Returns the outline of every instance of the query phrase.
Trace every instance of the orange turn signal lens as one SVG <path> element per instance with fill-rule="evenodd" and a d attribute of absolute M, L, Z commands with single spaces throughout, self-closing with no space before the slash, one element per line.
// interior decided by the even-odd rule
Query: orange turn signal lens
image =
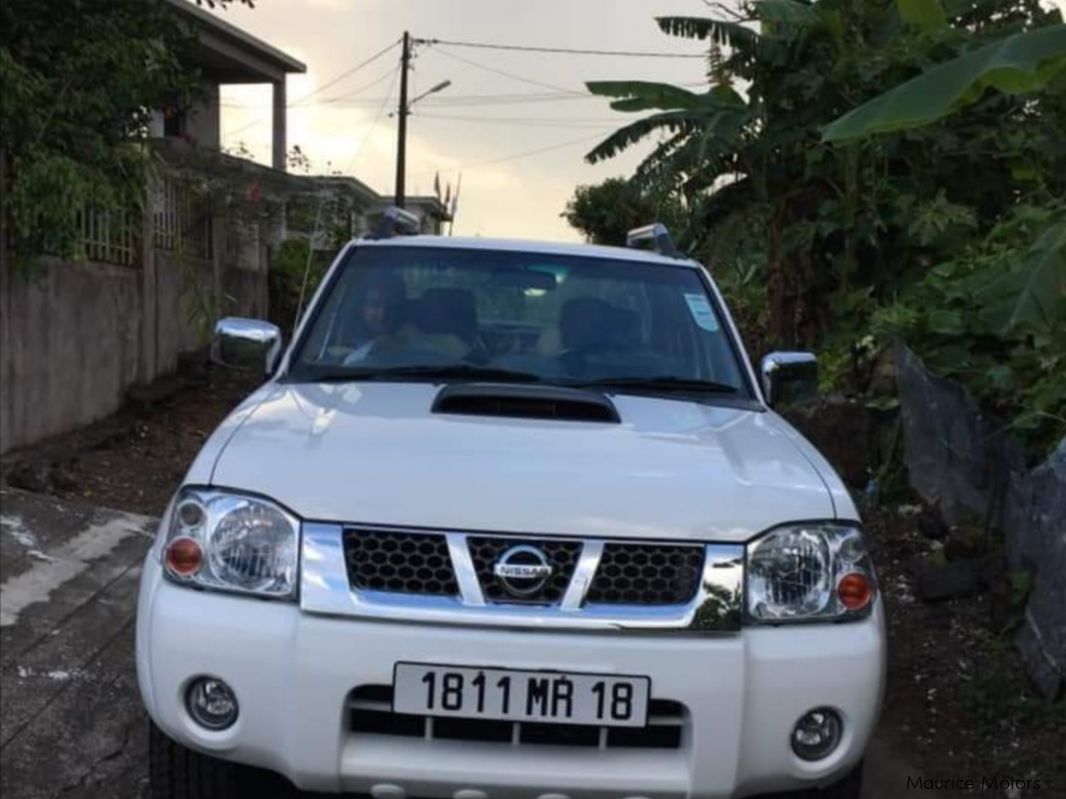
<path fill-rule="evenodd" d="M 168 569 L 174 574 L 181 577 L 188 577 L 194 575 L 201 567 L 203 560 L 202 550 L 197 541 L 189 537 L 179 537 L 170 542 L 165 553 L 165 562 Z"/>
<path fill-rule="evenodd" d="M 843 576 L 838 583 L 837 591 L 841 604 L 847 609 L 853 611 L 864 609 L 872 600 L 874 591 L 870 578 L 864 574 L 853 572 Z"/>

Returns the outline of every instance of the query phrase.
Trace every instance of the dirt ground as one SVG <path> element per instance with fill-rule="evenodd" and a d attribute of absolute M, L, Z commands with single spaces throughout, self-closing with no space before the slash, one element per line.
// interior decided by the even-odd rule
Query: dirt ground
<path fill-rule="evenodd" d="M 256 388 L 261 379 L 256 375 L 212 367 L 201 358 L 191 357 L 183 361 L 177 374 L 133 395 L 120 412 L 97 423 L 5 456 L 0 462 L 5 483 L 14 487 L 154 516 L 161 516 L 172 494 L 207 437 L 231 409 Z"/>
<path fill-rule="evenodd" d="M 1027 679 L 1011 640 L 1025 596 L 1006 596 L 996 591 L 929 604 L 916 598 L 916 567 L 922 560 L 936 556 L 939 546 L 919 532 L 913 505 L 868 512 L 865 521 L 887 610 L 889 629 L 889 677 L 881 726 L 925 778 L 978 780 L 978 791 L 944 790 L 946 796 L 1066 797 L 1066 696 L 1048 704 Z M 979 790 L 984 777 L 997 786 L 994 790 Z"/>
<path fill-rule="evenodd" d="M 879 739 L 914 769 L 916 779 L 975 780 L 975 791 L 938 787 L 938 796 L 1066 797 L 1066 699 L 1050 704 L 1041 699 L 1026 680 L 1011 643 L 1011 616 L 1001 610 L 1011 599 L 987 594 L 929 605 L 916 598 L 916 564 L 936 555 L 937 544 L 919 533 L 913 507 L 901 506 L 868 512 L 867 525 L 886 605 L 890 628 L 889 681 Z M 201 360 L 190 360 L 171 383 L 146 392 L 110 419 L 6 457 L 0 462 L 5 481 L 12 486 L 158 517 L 201 444 L 226 413 L 255 387 L 256 378 L 206 366 Z"/>

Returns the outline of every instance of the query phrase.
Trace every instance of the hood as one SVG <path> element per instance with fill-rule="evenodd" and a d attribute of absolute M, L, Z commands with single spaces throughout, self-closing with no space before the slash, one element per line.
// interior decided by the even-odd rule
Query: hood
<path fill-rule="evenodd" d="M 211 480 L 215 485 L 251 491 L 272 497 L 306 519 L 461 530 L 567 535 L 739 541 L 786 521 L 834 518 L 834 504 L 822 476 L 794 440 L 794 433 L 773 413 L 650 397 L 612 395 L 621 423 L 567 421 L 442 414 L 430 411 L 440 387 L 413 383 L 348 383 L 344 384 L 275 384 L 264 389 L 261 402 L 245 415 L 216 460 Z"/>

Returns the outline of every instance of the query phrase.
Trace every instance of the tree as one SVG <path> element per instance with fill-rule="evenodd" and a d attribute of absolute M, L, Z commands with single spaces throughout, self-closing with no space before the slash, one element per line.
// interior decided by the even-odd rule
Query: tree
<path fill-rule="evenodd" d="M 628 230 L 657 221 L 669 224 L 676 213 L 675 204 L 668 199 L 657 199 L 628 180 L 617 178 L 610 178 L 599 184 L 578 186 L 573 197 L 569 200 L 562 215 L 571 226 L 583 233 L 590 243 L 621 246 L 625 244 Z"/>
<path fill-rule="evenodd" d="M 877 133 L 910 130 L 930 124 L 980 100 L 987 88 L 1013 95 L 1028 95 L 1043 89 L 1066 75 L 1066 25 L 1058 24 L 1014 34 L 940 64 L 852 110 L 826 127 L 823 132 L 823 141 L 836 142 L 858 139 Z"/>
<path fill-rule="evenodd" d="M 903 339 L 941 373 L 962 379 L 987 406 L 1005 417 L 1039 457 L 1066 435 L 1066 198 L 1043 190 L 1039 182 L 1026 191 L 991 230 L 931 269 L 873 316 L 872 327 L 882 339 Z M 869 141 L 878 134 L 913 130 L 935 123 L 980 100 L 989 91 L 1025 95 L 1030 113 L 1061 120 L 1066 109 L 1066 93 L 1055 83 L 1066 77 L 1066 25 L 1055 25 L 1010 35 L 937 65 L 855 108 L 823 128 L 823 141 Z"/>
<path fill-rule="evenodd" d="M 1066 205 L 1066 73 L 1061 13 L 1032 0 L 750 0 L 735 19 L 673 17 L 657 20 L 664 32 L 710 42 L 709 88 L 702 92 L 645 81 L 590 82 L 589 91 L 612 99 L 613 109 L 645 115 L 606 138 L 586 158 L 598 162 L 654 134 L 661 138 L 632 180 L 674 186 L 690 216 L 689 234 L 731 298 L 746 337 L 768 345 L 818 347 L 827 381 L 842 391 L 863 392 L 876 352 L 902 338 L 918 350 L 930 366 L 965 383 L 993 413 L 1007 419 L 1038 454 L 1066 432 Z"/>
<path fill-rule="evenodd" d="M 657 20 L 664 33 L 707 40 L 712 45 L 711 84 L 704 93 L 647 81 L 592 82 L 589 91 L 612 98 L 615 111 L 651 113 L 616 131 L 586 156 L 592 162 L 603 160 L 655 133 L 662 136 L 658 146 L 636 171 L 635 180 L 673 181 L 692 213 L 690 239 L 698 245 L 714 247 L 718 230 L 747 226 L 747 237 L 763 243 L 772 339 L 780 346 L 811 345 L 833 330 L 865 320 L 878 299 L 889 296 L 907 276 L 953 251 L 960 238 L 994 226 L 1035 178 L 1047 191 L 1062 192 L 1066 168 L 1061 151 L 1048 143 L 1061 140 L 1062 124 L 1033 112 L 1024 97 L 986 96 L 943 125 L 888 138 L 871 145 L 823 143 L 820 128 L 857 105 L 936 63 L 976 49 L 1005 34 L 1061 23 L 1059 12 L 1045 11 L 1036 0 L 990 0 L 980 3 L 957 2 L 946 12 L 936 0 L 816 0 L 751 0 L 737 19 L 668 17 Z M 1010 153 L 990 160 L 989 151 Z"/>
<path fill-rule="evenodd" d="M 181 67 L 182 56 L 193 41 L 166 3 L 141 0 L 8 0 L 0 6 L 0 186 L 3 202 L 1 252 L 11 251 L 23 263 L 44 251 L 66 256 L 77 254 L 79 239 L 76 214 L 87 206 L 114 207 L 141 202 L 148 156 L 132 143 L 146 138 L 151 111 L 186 101 L 196 88 L 196 77 Z M 230 0 L 209 0 L 208 5 L 224 5 Z"/>

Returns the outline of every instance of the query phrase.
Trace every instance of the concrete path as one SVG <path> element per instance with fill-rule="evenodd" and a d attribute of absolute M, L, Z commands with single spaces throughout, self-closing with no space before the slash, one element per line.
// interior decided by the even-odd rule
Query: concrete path
<path fill-rule="evenodd" d="M 146 721 L 137 690 L 133 658 L 134 612 L 141 565 L 155 529 L 154 519 L 65 502 L 51 497 L 6 489 L 0 491 L 0 793 L 6 799 L 148 799 L 146 780 Z M 867 762 L 864 799 L 894 799 L 913 792 L 923 799 L 939 799 L 932 792 L 906 791 L 906 777 L 914 773 L 881 736 L 873 742 Z"/>
<path fill-rule="evenodd" d="M 0 793 L 7 799 L 32 799 L 145 796 L 145 725 L 133 669 L 133 627 L 135 600 L 141 564 L 156 524 L 150 518 L 64 503 L 47 496 L 6 490 L 0 492 Z"/>

